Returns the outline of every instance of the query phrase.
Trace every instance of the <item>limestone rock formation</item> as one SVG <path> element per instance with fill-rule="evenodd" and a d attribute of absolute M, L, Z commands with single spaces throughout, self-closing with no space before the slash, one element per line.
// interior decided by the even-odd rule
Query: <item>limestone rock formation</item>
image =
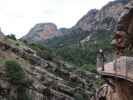
<path fill-rule="evenodd" d="M 51 23 L 39 23 L 41 24 L 36 24 L 29 32 L 26 36 L 25 36 L 21 39 L 28 41 L 29 42 L 44 41 L 51 38 L 56 37 L 63 35 L 64 34 L 60 31 L 58 31 L 57 26 L 55 24 Z"/>
<path fill-rule="evenodd" d="M 84 30 L 93 31 L 93 29 L 95 26 L 95 18 L 99 11 L 97 9 L 94 9 L 90 10 L 87 14 L 83 16 L 83 19 L 82 17 L 74 27 L 76 28 L 80 28 Z"/>

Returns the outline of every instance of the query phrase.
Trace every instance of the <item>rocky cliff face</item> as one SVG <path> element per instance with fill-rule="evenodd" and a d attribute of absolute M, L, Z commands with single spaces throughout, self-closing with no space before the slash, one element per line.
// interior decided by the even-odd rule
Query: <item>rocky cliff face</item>
<path fill-rule="evenodd" d="M 29 41 L 27 42 L 32 42 L 35 41 L 33 42 L 40 41 L 44 41 L 51 38 L 56 37 L 63 35 L 63 33 L 62 32 L 58 30 L 56 25 L 52 23 L 41 23 L 36 25 L 29 31 L 29 32 L 25 37 L 24 35 L 23 39 Z"/>
<path fill-rule="evenodd" d="M 99 30 L 114 30 L 115 28 L 115 26 L 123 10 L 123 6 L 127 3 L 127 0 L 115 0 L 117 1 L 110 2 L 106 5 L 100 10 L 98 10 L 94 9 L 89 11 L 84 17 L 79 20 L 75 27 L 76 28 L 81 28 L 83 30 L 93 32 Z"/>

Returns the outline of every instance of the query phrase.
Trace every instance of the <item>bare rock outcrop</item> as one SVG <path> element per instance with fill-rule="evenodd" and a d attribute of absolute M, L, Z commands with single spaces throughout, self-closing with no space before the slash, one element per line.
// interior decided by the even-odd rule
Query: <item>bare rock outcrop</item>
<path fill-rule="evenodd" d="M 39 23 L 41 24 L 36 24 L 29 32 L 26 36 L 25 36 L 21 39 L 28 41 L 29 42 L 44 41 L 51 38 L 56 37 L 63 35 L 64 34 L 60 31 L 58 31 L 57 26 L 55 24 L 51 23 Z"/>

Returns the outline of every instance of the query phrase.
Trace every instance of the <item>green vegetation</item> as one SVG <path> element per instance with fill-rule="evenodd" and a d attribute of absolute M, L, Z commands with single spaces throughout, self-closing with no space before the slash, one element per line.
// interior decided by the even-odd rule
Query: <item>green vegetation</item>
<path fill-rule="evenodd" d="M 94 81 L 94 82 L 97 88 L 98 87 L 99 87 L 105 82 L 100 78 Z"/>
<path fill-rule="evenodd" d="M 112 48 L 110 43 L 111 41 L 111 33 L 110 31 L 100 30 L 95 33 L 93 33 L 93 35 L 89 41 L 90 42 L 88 42 L 81 44 L 80 41 L 85 38 L 82 38 L 87 36 L 86 35 L 90 33 L 86 32 L 83 32 L 78 30 L 79 34 L 78 32 L 75 36 L 74 33 L 72 33 L 67 36 L 60 37 L 55 39 L 55 38 L 48 43 L 51 43 L 47 45 L 50 47 L 55 47 L 52 50 L 57 54 L 55 55 L 60 55 L 64 60 L 73 64 L 80 67 L 82 69 L 80 70 L 85 70 L 89 71 L 96 72 L 96 58 L 98 50 L 101 48 L 107 51 L 112 52 Z M 77 32 L 76 30 L 75 34 Z M 62 45 L 62 46 L 60 45 L 61 43 Z M 50 44 L 53 43 L 52 45 Z"/>
<path fill-rule="evenodd" d="M 52 60 L 53 58 L 53 54 L 51 50 L 52 49 L 47 48 L 47 47 L 41 44 L 37 44 L 33 43 L 28 45 L 30 46 L 30 47 L 37 52 L 38 55 L 43 58 L 48 60 Z"/>
<path fill-rule="evenodd" d="M 5 36 L 13 40 L 17 40 L 15 35 L 14 34 L 10 34 L 10 35 Z"/>
<path fill-rule="evenodd" d="M 25 76 L 23 75 L 25 75 L 23 70 L 20 65 L 21 64 L 19 64 L 15 61 L 9 60 L 11 61 L 6 61 L 5 63 L 7 75 L 12 83 L 22 83 L 24 80 Z"/>
<path fill-rule="evenodd" d="M 88 47 L 82 48 L 81 46 L 73 45 L 74 46 L 70 46 L 61 48 L 55 50 L 57 54 L 57 55 L 61 55 L 64 59 L 65 60 L 76 65 L 81 66 L 84 64 L 95 64 L 95 60 L 93 59 L 96 59 L 96 50 L 90 49 L 90 47 Z"/>
<path fill-rule="evenodd" d="M 72 29 L 74 30 L 70 30 L 66 33 L 67 34 L 61 37 L 56 37 L 51 39 L 47 41 L 46 45 L 50 46 L 48 47 L 57 48 L 67 46 L 74 44 L 76 44 L 80 42 L 80 40 L 81 40 L 88 36 L 89 34 L 90 33 L 86 31 L 82 31 L 81 29 Z"/>
<path fill-rule="evenodd" d="M 93 33 L 91 33 L 92 35 L 90 40 L 89 41 L 82 44 L 81 41 L 82 40 L 90 34 L 90 33 L 91 32 L 83 31 L 80 29 L 75 29 L 70 31 L 69 32 L 69 33 L 64 36 L 60 37 L 56 37 L 47 41 L 48 42 L 44 45 L 45 44 L 35 43 L 29 44 L 30 47 L 36 51 L 39 56 L 43 58 L 48 60 L 52 60 L 56 57 L 59 56 L 66 61 L 70 63 L 76 65 L 74 66 L 79 66 L 80 69 L 84 71 L 84 70 L 87 71 L 96 72 L 96 58 L 98 50 L 101 48 L 105 50 L 109 50 L 109 52 L 112 52 L 111 43 L 110 45 L 111 39 L 111 34 L 112 32 L 105 30 L 98 30 L 97 32 Z M 110 19 L 105 19 L 108 20 L 110 21 Z"/>
<path fill-rule="evenodd" d="M 92 64 L 85 64 L 81 66 L 80 69 L 84 71 L 90 71 L 95 73 L 96 71 L 96 66 L 95 66 Z"/>
<path fill-rule="evenodd" d="M 30 86 L 30 82 L 27 80 L 26 79 L 25 74 L 19 63 L 15 62 L 17 61 L 10 60 L 9 61 L 5 61 L 5 64 L 7 76 L 8 77 L 10 82 L 17 87 L 17 95 L 18 95 L 16 99 L 14 100 L 29 100 L 29 97 L 26 92 L 26 88 Z"/>
<path fill-rule="evenodd" d="M 2 66 L 5 62 L 5 59 L 0 59 L 0 63 Z"/>
<path fill-rule="evenodd" d="M 26 43 L 16 38 L 17 37 L 13 34 L 8 35 L 5 37 L 7 37 L 6 40 L 13 45 L 19 47 L 19 48 L 28 47 L 26 46 L 27 44 Z"/>

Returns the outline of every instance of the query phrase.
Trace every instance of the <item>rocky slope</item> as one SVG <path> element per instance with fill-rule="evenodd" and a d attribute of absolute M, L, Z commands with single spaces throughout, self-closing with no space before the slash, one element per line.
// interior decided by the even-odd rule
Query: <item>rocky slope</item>
<path fill-rule="evenodd" d="M 8 98 L 15 100 L 21 100 L 17 98 L 19 97 L 24 98 L 20 96 L 26 91 L 27 96 L 31 99 L 20 99 L 23 100 L 89 100 L 94 100 L 94 95 L 96 90 L 99 83 L 97 75 L 89 72 L 83 72 L 80 70 L 68 64 L 63 61 L 56 58 L 50 59 L 49 60 L 39 57 L 36 52 L 25 45 L 16 41 L 6 38 L 0 38 L 0 99 L 3 100 L 8 100 Z M 7 64 L 10 65 L 9 70 L 6 69 L 8 66 L 4 63 L 8 61 L 6 60 L 14 61 L 18 63 L 21 67 L 24 73 L 18 71 L 17 72 L 15 71 L 19 68 L 18 67 L 14 69 L 10 69 L 11 65 L 12 65 L 12 67 L 16 67 L 16 64 L 15 66 L 10 63 L 11 64 Z M 25 72 L 26 80 L 27 81 L 17 81 L 21 78 L 17 79 L 17 77 L 21 77 Z M 11 72 L 9 77 L 8 73 Z M 13 83 L 16 82 L 18 83 Z M 30 85 L 25 85 L 28 84 Z M 26 90 L 21 90 L 24 89 Z"/>

